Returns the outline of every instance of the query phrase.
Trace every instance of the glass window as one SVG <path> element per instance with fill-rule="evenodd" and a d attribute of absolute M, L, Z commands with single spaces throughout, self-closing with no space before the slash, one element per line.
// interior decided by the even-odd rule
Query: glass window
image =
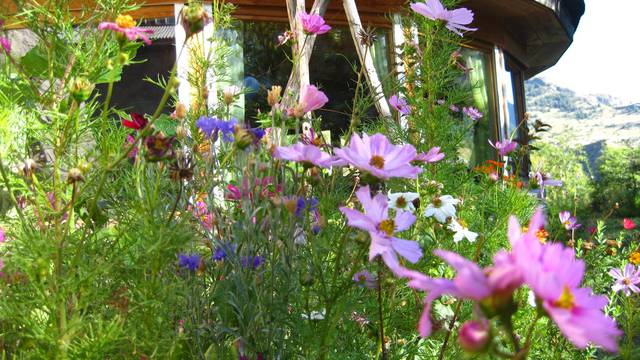
<path fill-rule="evenodd" d="M 495 139 L 495 132 L 497 120 L 495 105 L 496 94 L 492 63 L 492 58 L 491 53 L 475 49 L 466 48 L 462 50 L 462 57 L 466 67 L 473 69 L 465 76 L 464 80 L 472 87 L 472 99 L 475 107 L 485 115 L 481 120 L 476 122 L 466 141 L 466 146 L 462 149 L 461 156 L 468 162 L 469 166 L 475 166 L 487 160 L 495 159 L 495 152 L 488 144 L 489 139 Z"/>
<path fill-rule="evenodd" d="M 502 139 L 518 139 L 518 126 L 519 122 L 516 101 L 515 87 L 514 83 L 516 79 L 508 68 L 505 54 L 499 48 L 495 48 L 495 53 L 497 73 L 496 75 L 498 86 L 499 103 L 502 133 L 501 134 Z"/>

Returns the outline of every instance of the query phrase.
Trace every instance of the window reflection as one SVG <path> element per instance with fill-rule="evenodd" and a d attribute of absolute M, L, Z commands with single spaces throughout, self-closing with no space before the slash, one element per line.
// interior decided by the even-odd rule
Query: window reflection
<path fill-rule="evenodd" d="M 483 118 L 475 123 L 473 129 L 468 136 L 460 156 L 468 162 L 469 166 L 475 166 L 487 160 L 495 158 L 494 150 L 488 144 L 489 139 L 494 139 L 497 117 L 495 106 L 495 87 L 493 77 L 492 58 L 490 53 L 484 52 L 479 50 L 466 48 L 462 50 L 462 56 L 467 67 L 472 69 L 464 79 L 472 87 L 472 98 L 474 106 L 484 114 Z"/>

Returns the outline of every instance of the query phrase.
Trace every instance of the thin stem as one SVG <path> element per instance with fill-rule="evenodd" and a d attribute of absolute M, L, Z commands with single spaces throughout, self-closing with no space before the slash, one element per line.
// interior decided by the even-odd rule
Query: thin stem
<path fill-rule="evenodd" d="M 176 212 L 178 204 L 181 198 L 183 188 L 183 184 L 181 179 L 179 179 L 179 190 L 175 201 L 171 212 L 167 220 L 167 226 L 170 224 L 172 219 L 173 219 L 174 215 Z"/>
<path fill-rule="evenodd" d="M 24 226 L 27 222 L 21 209 L 16 199 L 12 188 L 7 175 L 5 169 L 2 158 L 2 154 L 0 151 L 0 174 L 7 189 L 9 196 L 15 207 L 18 215 Z"/>
<path fill-rule="evenodd" d="M 379 328 L 381 359 L 386 360 L 387 358 L 386 348 L 385 344 L 384 327 L 383 303 L 382 296 L 382 289 L 381 282 L 382 284 L 383 267 L 382 260 L 378 257 L 378 267 L 379 265 L 378 274 L 377 288 L 378 298 L 377 296 L 379 315 Z"/>

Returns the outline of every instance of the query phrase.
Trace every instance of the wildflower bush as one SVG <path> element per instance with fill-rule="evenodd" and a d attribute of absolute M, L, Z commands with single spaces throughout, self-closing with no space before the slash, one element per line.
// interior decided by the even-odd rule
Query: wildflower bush
<path fill-rule="evenodd" d="M 402 46 L 405 74 L 388 101 L 400 121 L 382 118 L 375 122 L 361 123 L 363 113 L 373 101 L 361 75 L 348 129 L 338 147 L 321 136 L 322 120 L 312 114 L 332 100 L 312 84 L 292 94 L 278 86 L 272 87 L 258 120 L 233 118 L 232 109 L 243 90 L 232 86 L 218 94 L 206 86 L 208 70 L 223 78 L 228 44 L 214 35 L 212 53 L 197 55 L 187 79 L 176 78 L 176 68 L 155 82 L 165 92 L 153 114 L 128 113 L 109 104 L 123 68 L 138 60 L 136 50 L 149 41 L 149 33 L 126 14 L 136 7 L 119 0 L 101 0 L 75 18 L 65 0 L 51 7 L 19 2 L 19 13 L 6 20 L 19 23 L 35 32 L 39 43 L 23 57 L 17 57 L 3 34 L 0 91 L 2 210 L 0 238 L 0 350 L 5 358 L 269 359 L 460 358 L 465 353 L 504 358 L 604 357 L 618 353 L 627 359 L 635 358 L 640 253 L 633 222 L 628 222 L 616 240 L 608 240 L 602 224 L 586 235 L 573 213 L 549 214 L 548 220 L 563 230 L 547 233 L 540 200 L 529 193 L 560 185 L 543 172 L 532 173 L 530 182 L 515 176 L 527 146 L 508 140 L 493 143 L 495 160 L 471 165 L 461 155 L 483 114 L 471 106 L 470 89 L 458 53 L 464 31 L 472 31 L 473 12 L 434 0 L 410 5 L 413 11 L 402 21 L 408 38 L 416 27 L 420 41 Z M 199 36 L 207 23 L 218 33 L 229 25 L 229 5 L 215 1 L 211 15 L 197 2 L 188 4 L 179 16 L 188 37 Z M 298 18 L 306 38 L 332 31 L 318 14 L 303 14 Z M 189 81 L 195 93 L 191 104 L 178 103 L 176 92 L 180 81 Z M 290 106 L 281 100 L 285 95 L 295 99 Z"/>

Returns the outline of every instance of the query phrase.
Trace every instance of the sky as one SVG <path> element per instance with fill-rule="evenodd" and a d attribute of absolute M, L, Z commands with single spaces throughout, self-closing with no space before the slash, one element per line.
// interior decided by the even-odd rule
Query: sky
<path fill-rule="evenodd" d="M 637 37 L 640 33 L 640 0 L 585 0 L 586 9 L 574 37 L 574 42 L 557 64 L 539 75 L 543 79 L 560 86 L 568 88 L 579 94 L 608 94 L 619 98 L 626 103 L 640 103 L 640 42 Z"/>

